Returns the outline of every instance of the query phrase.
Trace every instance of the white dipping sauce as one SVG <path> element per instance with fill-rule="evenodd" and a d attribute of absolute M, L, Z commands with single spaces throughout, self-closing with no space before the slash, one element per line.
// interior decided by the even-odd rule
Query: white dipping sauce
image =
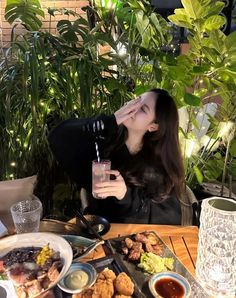
<path fill-rule="evenodd" d="M 81 288 L 82 288 L 87 285 L 89 278 L 88 274 L 84 271 L 80 270 L 76 270 L 71 273 L 66 277 L 65 282 L 66 286 L 71 289 L 74 290 Z"/>

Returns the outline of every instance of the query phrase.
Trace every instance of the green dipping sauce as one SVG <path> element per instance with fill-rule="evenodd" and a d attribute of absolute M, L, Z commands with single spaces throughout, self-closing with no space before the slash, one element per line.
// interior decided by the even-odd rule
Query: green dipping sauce
<path fill-rule="evenodd" d="M 66 277 L 65 282 L 66 286 L 71 289 L 74 290 L 82 288 L 86 286 L 89 280 L 89 278 L 88 274 L 84 271 L 80 270 L 76 270 L 71 273 Z"/>

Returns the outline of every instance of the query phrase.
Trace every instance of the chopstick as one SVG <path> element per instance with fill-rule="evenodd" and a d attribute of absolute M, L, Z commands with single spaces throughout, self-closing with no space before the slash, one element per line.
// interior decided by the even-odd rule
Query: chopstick
<path fill-rule="evenodd" d="M 109 240 L 102 239 L 104 238 L 102 237 L 101 236 L 93 227 L 87 220 L 82 213 L 78 210 L 76 210 L 76 217 L 78 217 L 88 228 L 99 240 L 104 241 L 104 244 L 108 247 L 112 254 L 116 253 L 115 252 Z"/>
<path fill-rule="evenodd" d="M 78 217 L 87 227 L 99 240 L 104 241 L 104 240 L 100 235 L 90 224 L 84 216 L 80 211 L 76 210 L 76 217 Z"/>

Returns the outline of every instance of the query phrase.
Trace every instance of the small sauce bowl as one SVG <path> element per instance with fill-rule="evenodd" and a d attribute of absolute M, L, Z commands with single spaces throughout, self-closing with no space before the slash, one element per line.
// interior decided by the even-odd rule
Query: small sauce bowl
<path fill-rule="evenodd" d="M 87 263 L 73 263 L 64 277 L 60 281 L 58 284 L 58 287 L 65 292 L 72 294 L 80 293 L 81 292 L 85 289 L 90 287 L 91 286 L 95 283 L 97 277 L 97 273 L 95 269 L 91 264 Z"/>
<path fill-rule="evenodd" d="M 181 275 L 175 272 L 169 271 L 165 272 L 158 273 L 152 276 L 149 281 L 149 288 L 153 296 L 157 298 L 173 298 L 171 297 L 180 298 L 186 298 L 190 297 L 191 292 L 191 288 L 189 283 L 186 278 L 185 278 Z"/>

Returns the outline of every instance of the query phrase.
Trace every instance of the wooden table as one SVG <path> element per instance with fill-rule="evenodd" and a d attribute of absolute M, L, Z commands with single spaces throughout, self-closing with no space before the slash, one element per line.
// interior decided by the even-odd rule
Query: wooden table
<path fill-rule="evenodd" d="M 185 266 L 191 274 L 195 276 L 195 267 L 197 254 L 198 234 L 198 227 L 194 226 L 189 226 L 185 227 L 181 226 L 154 225 L 137 224 L 111 224 L 111 228 L 108 233 L 104 235 L 103 239 L 108 239 L 131 234 L 146 231 L 155 231 L 166 244 Z M 83 259 L 84 262 L 106 256 L 101 245 L 96 250 Z"/>

